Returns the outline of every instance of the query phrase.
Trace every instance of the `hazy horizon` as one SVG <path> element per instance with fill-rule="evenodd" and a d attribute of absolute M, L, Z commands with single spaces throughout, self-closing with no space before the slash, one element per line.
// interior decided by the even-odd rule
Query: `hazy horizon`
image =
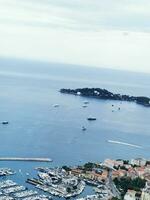
<path fill-rule="evenodd" d="M 0 55 L 0 73 L 2 74 L 6 72 L 7 73 L 11 73 L 15 75 L 17 74 L 21 76 L 21 74 L 26 73 L 29 75 L 30 71 L 31 71 L 38 74 L 39 70 L 42 74 L 47 74 L 47 72 L 55 70 L 57 72 L 55 76 L 63 74 L 64 70 L 70 74 L 70 75 L 74 75 L 74 72 L 77 76 L 80 70 L 80 78 L 86 74 L 86 72 L 91 72 L 91 77 L 95 75 L 96 76 L 103 71 L 107 72 L 106 73 L 105 76 L 113 74 L 122 74 L 122 77 L 126 76 L 126 78 L 133 79 L 136 74 L 142 76 L 149 78 L 150 74 L 150 72 L 142 72 L 134 70 L 124 69 L 118 69 L 109 67 L 101 66 L 93 66 L 76 64 L 68 63 L 54 62 L 48 61 L 44 61 L 32 59 L 19 58 L 7 57 L 1 57 Z M 42 72 L 41 69 L 41 65 L 42 67 Z M 130 73 L 130 78 L 129 76 Z"/>

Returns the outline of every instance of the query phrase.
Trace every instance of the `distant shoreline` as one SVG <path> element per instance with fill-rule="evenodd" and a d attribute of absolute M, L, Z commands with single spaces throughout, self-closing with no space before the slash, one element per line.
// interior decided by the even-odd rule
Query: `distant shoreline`
<path fill-rule="evenodd" d="M 97 88 L 84 88 L 70 89 L 66 89 L 62 88 L 64 89 L 60 89 L 60 92 L 66 94 L 79 95 L 77 96 L 90 97 L 99 99 L 108 100 L 114 100 L 123 101 L 134 102 L 138 104 L 142 105 L 146 107 L 150 107 L 150 99 L 149 97 L 141 96 L 136 97 L 136 96 L 123 95 L 119 94 L 115 94 L 105 89 Z"/>

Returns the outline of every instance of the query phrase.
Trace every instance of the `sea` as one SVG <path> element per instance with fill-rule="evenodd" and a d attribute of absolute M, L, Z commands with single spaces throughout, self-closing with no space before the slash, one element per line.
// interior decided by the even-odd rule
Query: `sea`
<path fill-rule="evenodd" d="M 74 65 L 34 61 L 19 59 L 0 58 L 0 122 L 7 120 L 9 125 L 4 125 L 0 124 L 0 157 L 42 157 L 50 158 L 54 161 L 50 163 L 0 161 L 0 167 L 9 167 L 13 169 L 17 172 L 15 176 L 9 177 L 18 183 L 33 188 L 25 182 L 28 177 L 26 173 L 29 173 L 29 177 L 36 177 L 37 174 L 35 168 L 40 166 L 57 167 L 64 165 L 71 166 L 81 165 L 87 162 L 101 162 L 107 158 L 114 159 L 129 159 L 139 157 L 150 159 L 150 108 L 139 105 L 133 102 L 125 102 L 105 100 L 101 100 L 59 93 L 60 88 L 81 88 L 85 87 L 104 88 L 112 92 L 119 94 L 125 94 L 137 96 L 145 96 L 150 97 L 150 74 L 99 68 Z M 91 188 L 87 187 L 81 197 L 92 192 Z M 96 117 L 97 121 L 88 121 L 87 117 Z M 84 101 L 88 101 L 90 103 L 83 109 Z M 86 127 L 86 131 L 82 131 L 82 126 Z M 55 104 L 59 104 L 59 107 L 54 107 Z"/>

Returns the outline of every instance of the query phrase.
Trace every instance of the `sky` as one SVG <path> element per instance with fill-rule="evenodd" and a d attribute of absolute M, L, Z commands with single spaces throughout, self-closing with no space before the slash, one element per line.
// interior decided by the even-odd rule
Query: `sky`
<path fill-rule="evenodd" d="M 0 57 L 5 57 L 29 59 L 52 62 L 72 64 L 77 64 L 85 66 L 91 66 L 111 68 L 136 71 L 150 72 L 150 21 L 150 0 L 0 0 Z"/>

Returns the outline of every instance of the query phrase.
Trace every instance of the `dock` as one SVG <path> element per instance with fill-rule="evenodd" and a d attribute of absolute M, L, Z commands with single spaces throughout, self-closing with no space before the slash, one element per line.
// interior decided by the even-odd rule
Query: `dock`
<path fill-rule="evenodd" d="M 0 161 L 24 161 L 39 162 L 52 162 L 52 159 L 48 158 L 30 158 L 16 157 L 0 157 Z"/>

